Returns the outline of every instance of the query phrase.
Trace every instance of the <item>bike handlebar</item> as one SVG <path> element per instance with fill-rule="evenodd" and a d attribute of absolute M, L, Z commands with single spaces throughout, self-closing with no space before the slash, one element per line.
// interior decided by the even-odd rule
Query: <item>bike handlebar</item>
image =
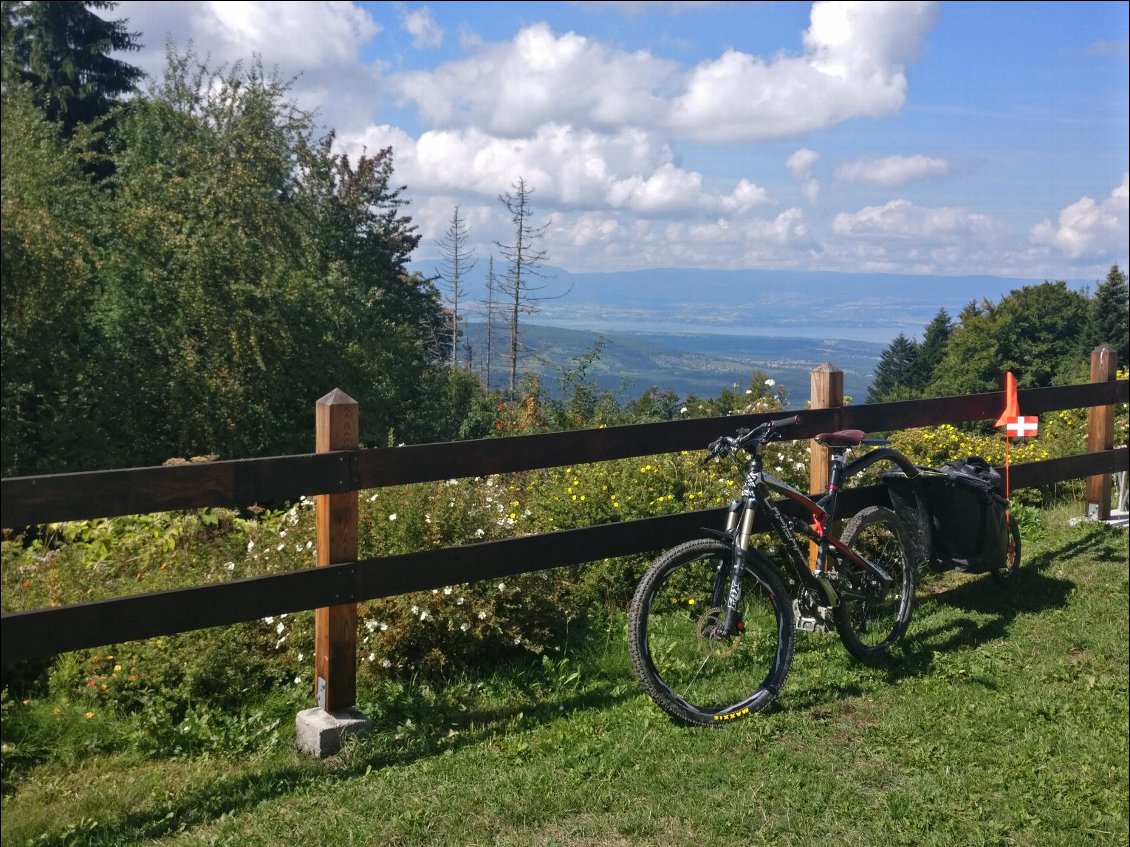
<path fill-rule="evenodd" d="M 788 417 L 768 421 L 750 430 L 742 429 L 738 430 L 736 436 L 724 436 L 717 439 L 708 446 L 708 455 L 704 461 L 708 461 L 718 456 L 730 456 L 737 448 L 744 448 L 746 444 L 753 442 L 764 444 L 782 437 L 782 431 L 801 422 L 803 416 L 795 415 Z"/>

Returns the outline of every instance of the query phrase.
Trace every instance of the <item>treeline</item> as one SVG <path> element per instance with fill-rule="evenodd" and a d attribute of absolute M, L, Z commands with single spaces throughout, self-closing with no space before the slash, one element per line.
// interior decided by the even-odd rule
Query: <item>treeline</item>
<path fill-rule="evenodd" d="M 1113 265 L 1105 279 L 1099 282 L 1093 294 L 1070 289 L 1064 281 L 1045 282 L 1012 291 L 995 304 L 987 300 L 968 304 L 955 321 L 943 308 L 924 329 L 921 342 L 900 333 L 881 354 L 867 398 L 868 403 L 999 390 L 1003 372 L 1012 371 L 1021 387 L 1038 387 L 1087 381 L 1090 352 L 1099 345 L 1109 345 L 1117 352 L 1119 365 L 1126 365 L 1130 340 L 1127 275 Z"/>
<path fill-rule="evenodd" d="M 349 160 L 288 97 L 288 84 L 264 73 L 257 63 L 213 72 L 191 54 L 171 54 L 162 84 L 119 103 L 133 76 L 116 86 L 105 53 L 131 38 L 119 25 L 99 20 L 83 3 L 5 4 L 2 145 L 2 471 L 7 475 L 157 463 L 173 458 L 215 453 L 228 458 L 311 451 L 314 401 L 339 386 L 362 404 L 363 442 L 455 439 L 470 418 L 485 432 L 491 423 L 476 376 L 441 366 L 436 343 L 446 318 L 433 281 L 405 270 L 419 239 L 394 178 L 391 148 Z M 79 70 L 69 81 L 53 73 L 62 60 L 43 51 L 59 44 Z M 80 93 L 92 85 L 104 88 L 102 99 Z"/>

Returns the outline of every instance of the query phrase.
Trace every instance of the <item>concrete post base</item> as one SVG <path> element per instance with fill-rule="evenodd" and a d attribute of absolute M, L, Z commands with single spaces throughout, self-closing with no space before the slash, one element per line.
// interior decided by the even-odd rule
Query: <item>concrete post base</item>
<path fill-rule="evenodd" d="M 343 736 L 347 734 L 365 734 L 371 730 L 371 720 L 359 711 L 351 708 L 332 713 L 316 707 L 298 713 L 296 718 L 297 744 L 299 749 L 321 759 L 335 754 L 340 751 Z"/>

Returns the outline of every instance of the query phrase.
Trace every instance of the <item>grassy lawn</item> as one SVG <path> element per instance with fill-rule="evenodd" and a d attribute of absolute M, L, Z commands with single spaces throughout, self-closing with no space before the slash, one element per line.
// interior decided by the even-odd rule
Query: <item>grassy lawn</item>
<path fill-rule="evenodd" d="M 250 755 L 162 760 L 102 752 L 54 758 L 6 774 L 2 811 L 3 845 L 107 844 L 562 845 L 583 846 L 741 844 L 808 845 L 1126 845 L 1128 841 L 1128 560 L 1126 532 L 1093 525 L 1067 526 L 1075 507 L 1043 514 L 1044 530 L 1027 535 L 1020 584 L 1000 589 L 988 577 L 945 574 L 925 581 L 906 644 L 886 669 L 855 665 L 833 635 L 800 635 L 792 676 L 771 711 L 715 730 L 675 726 L 640 692 L 628 665 L 622 617 L 595 629 L 572 655 L 439 686 L 404 684 L 362 694 L 359 706 L 374 719 L 374 732 L 332 759 L 317 762 L 293 751 L 293 710 L 281 726 L 277 741 Z"/>

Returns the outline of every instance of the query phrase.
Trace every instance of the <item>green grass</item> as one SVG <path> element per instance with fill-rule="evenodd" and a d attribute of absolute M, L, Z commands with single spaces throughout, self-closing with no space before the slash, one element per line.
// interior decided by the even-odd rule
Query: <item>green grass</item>
<path fill-rule="evenodd" d="M 359 704 L 374 720 L 375 731 L 327 761 L 312 760 L 292 750 L 294 708 L 308 705 L 279 695 L 268 708 L 285 715 L 278 741 L 250 754 L 153 759 L 90 740 L 88 756 L 81 737 L 48 735 L 53 711 L 36 702 L 6 706 L 5 723 L 39 732 L 5 733 L 5 776 L 2 823 L 3 845 L 115 844 L 556 845 L 584 846 L 739 844 L 810 845 L 1118 845 L 1128 843 L 1128 594 L 1126 533 L 1096 526 L 1067 527 L 1072 508 L 1045 514 L 1043 535 L 1026 534 L 1021 582 L 1004 590 L 985 577 L 946 574 L 926 580 L 905 646 L 886 669 L 854 664 L 834 636 L 801 635 L 792 675 L 772 710 L 715 730 L 675 726 L 640 692 L 628 666 L 622 618 L 595 628 L 569 658 L 510 666 L 481 679 L 461 679 L 444 686 L 404 683 L 364 693 Z M 85 729 L 113 735 L 113 724 Z"/>

